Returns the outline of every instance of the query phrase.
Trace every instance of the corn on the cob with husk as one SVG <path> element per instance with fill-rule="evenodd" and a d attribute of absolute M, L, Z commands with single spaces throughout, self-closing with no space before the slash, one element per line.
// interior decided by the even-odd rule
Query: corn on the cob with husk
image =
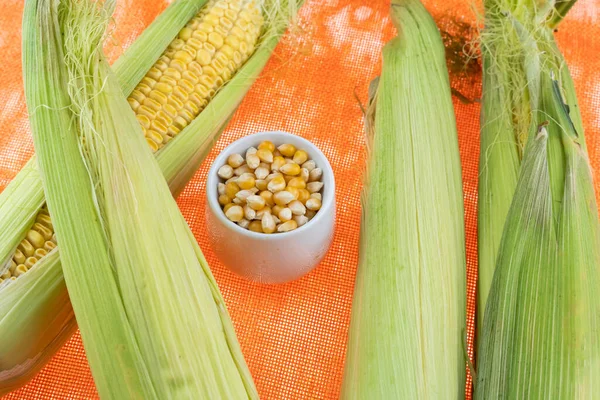
<path fill-rule="evenodd" d="M 172 132 L 179 131 L 173 139 L 167 132 L 156 155 L 163 174 L 175 195 L 181 190 L 197 169 L 239 103 L 264 66 L 300 2 L 266 1 L 259 5 L 248 0 L 190 1 L 179 0 L 169 6 L 129 48 L 114 66 L 123 93 L 146 92 L 148 85 L 174 81 L 166 78 L 155 80 L 157 74 L 154 68 L 164 68 L 165 76 L 182 74 L 159 112 L 148 128 L 144 127 L 147 137 L 157 139 L 156 133 L 166 126 Z M 0 286 L 0 336 L 24 339 L 4 341 L 0 345 L 0 396 L 24 384 L 43 366 L 71 335 L 76 326 L 63 278 L 52 222 L 44 208 L 45 200 L 34 156 L 0 195 L 0 258 L 6 261 L 0 271 L 6 279 Z M 215 68 L 205 65 L 207 74 L 199 74 L 175 69 L 184 67 L 173 58 L 165 69 L 165 57 L 172 56 L 185 38 L 198 48 L 204 36 L 202 30 L 211 30 L 206 24 L 216 22 L 215 14 L 219 16 L 216 30 L 223 33 L 228 29 L 218 50 L 208 39 L 203 43 L 213 55 L 211 61 L 217 64 L 224 54 L 232 55 L 237 69 L 220 70 L 220 79 L 211 76 Z M 169 105 L 180 106 L 182 102 L 184 107 L 176 109 L 182 113 L 185 123 L 179 119 L 167 120 L 168 115 L 158 114 L 165 109 L 174 112 Z M 199 99 L 196 90 L 203 90 L 200 82 L 213 83 L 207 97 Z M 183 88 L 189 88 L 188 82 L 198 83 L 185 103 L 181 101 Z M 199 59 L 188 64 L 198 72 L 207 59 Z M 235 21 L 230 21 L 224 14 L 237 12 Z M 144 116 L 137 111 L 139 121 L 147 126 Z M 212 41 L 219 45 L 219 38 L 213 34 Z M 151 113 L 145 108 L 141 108 L 147 118 Z M 250 32 L 250 36 L 241 34 L 240 29 Z M 235 49 L 231 46 L 239 46 L 244 54 Z M 202 106 L 195 108 L 192 99 Z M 146 107 L 157 106 L 148 101 Z M 161 96 L 151 92 L 149 96 Z M 191 120 L 190 108 L 194 114 Z"/>
<path fill-rule="evenodd" d="M 544 74 L 541 78 L 540 110 L 535 118 L 548 120 L 548 126 L 541 125 L 537 132 L 530 135 L 514 198 L 507 218 L 478 348 L 475 399 L 509 398 L 546 399 L 597 399 L 600 379 L 600 302 L 596 293 L 600 284 L 600 229 L 589 161 L 581 143 L 584 138 L 569 118 L 569 107 L 564 105 L 559 81 L 552 82 L 550 75 Z"/>
<path fill-rule="evenodd" d="M 127 106 L 127 102 L 102 52 L 102 42 L 115 5 L 114 1 L 70 0 L 28 0 L 25 5 L 24 24 L 24 77 L 26 98 L 41 177 L 56 234 L 61 244 L 62 268 L 96 386 L 102 398 L 178 399 L 182 398 L 231 399 L 254 398 L 258 396 L 240 349 L 222 297 L 191 231 L 182 217 L 147 143 L 135 114 Z"/>
<path fill-rule="evenodd" d="M 504 227 L 495 265 L 479 271 L 493 277 L 478 338 L 476 399 L 505 398 L 552 399 L 592 399 L 598 396 L 597 384 L 600 380 L 600 303 L 595 293 L 600 284 L 600 229 L 590 166 L 586 150 L 584 132 L 573 85 L 568 69 L 553 39 L 551 27 L 557 20 L 551 8 L 532 4 L 519 8 L 519 13 L 497 15 L 486 24 L 490 63 L 506 60 L 508 48 L 492 46 L 510 36 L 514 37 L 512 54 L 520 53 L 510 69 L 502 70 L 514 79 L 497 86 L 503 90 L 520 90 L 527 103 L 519 106 L 528 119 L 528 127 L 524 127 L 520 146 L 525 149 L 522 166 L 518 157 L 519 176 L 506 221 L 496 221 Z M 498 170 L 509 165 L 509 160 L 498 157 L 490 167 Z M 513 86 L 518 78 L 525 86 Z M 501 112 L 511 112 L 510 108 L 503 108 Z M 518 142 L 508 134 L 506 139 Z M 496 190 L 494 182 L 488 184 Z"/>
<path fill-rule="evenodd" d="M 543 61 L 538 57 L 542 47 L 549 47 L 555 63 L 562 66 L 557 70 L 569 104 L 576 105 L 573 83 L 560 53 L 556 48 L 550 29 L 556 26 L 575 1 L 550 1 L 544 2 L 501 0 L 485 0 L 485 25 L 481 39 L 483 71 L 478 202 L 478 275 L 477 298 L 477 338 L 481 336 L 485 307 L 493 277 L 504 225 L 516 187 L 525 146 L 530 131 L 537 128 L 531 113 L 538 108 L 537 90 L 528 90 L 538 82 Z M 571 117 L 579 132 L 583 133 L 578 109 L 574 109 Z"/>
<path fill-rule="evenodd" d="M 399 35 L 384 47 L 382 72 L 366 116 L 369 156 L 363 200 L 359 267 L 356 280 L 342 393 L 343 399 L 451 399 L 464 398 L 465 372 L 464 341 L 466 317 L 466 274 L 462 184 L 456 125 L 442 40 L 433 19 L 418 0 L 394 0 L 390 11 Z"/>

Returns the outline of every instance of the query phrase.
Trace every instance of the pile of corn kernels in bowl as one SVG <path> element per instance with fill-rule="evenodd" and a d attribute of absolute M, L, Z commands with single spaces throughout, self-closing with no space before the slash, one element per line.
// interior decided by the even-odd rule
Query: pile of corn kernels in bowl
<path fill-rule="evenodd" d="M 293 144 L 283 144 L 277 147 L 270 141 L 262 141 L 258 148 L 252 147 L 247 150 L 244 157 L 240 154 L 233 154 L 228 157 L 227 163 L 219 168 L 218 175 L 222 181 L 218 183 L 219 202 L 227 218 L 241 227 L 258 233 L 282 233 L 291 231 L 305 224 L 316 215 L 322 204 L 322 172 L 304 149 L 297 149 Z"/>

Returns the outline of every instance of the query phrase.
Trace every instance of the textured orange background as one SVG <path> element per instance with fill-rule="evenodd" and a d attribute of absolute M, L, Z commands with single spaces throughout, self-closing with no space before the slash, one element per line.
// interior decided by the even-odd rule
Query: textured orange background
<path fill-rule="evenodd" d="M 177 201 L 208 259 L 228 305 L 246 358 L 262 399 L 335 399 L 339 397 L 356 267 L 360 217 L 360 164 L 364 161 L 362 117 L 355 93 L 365 102 L 368 82 L 380 72 L 380 48 L 394 33 L 387 12 L 389 0 L 308 0 L 300 13 L 304 30 L 299 41 L 284 41 L 247 97 L 208 159 Z M 248 283 L 225 270 L 209 248 L 204 220 L 204 186 L 207 169 L 218 152 L 235 139 L 255 131 L 273 129 L 287 130 L 313 141 L 330 159 L 336 174 L 338 206 L 338 226 L 332 249 L 318 268 L 299 281 L 284 285 L 270 286 Z M 4 188 L 33 153 L 23 96 L 20 43 L 23 0 L 3 0 L 0 6 L 0 54 L 4 55 L 0 68 L 0 188 Z M 600 169 L 600 133 L 598 128 L 600 103 L 600 28 L 598 24 L 600 0 L 580 0 L 561 26 L 557 37 L 574 77 L 586 128 L 587 140 L 596 178 Z M 4 398 L 12 399 L 88 399 L 97 397 L 79 335 L 75 335 L 53 360 L 28 386 Z M 472 343 L 476 266 L 476 217 L 479 107 L 477 103 L 465 104 L 455 99 L 464 179 L 467 238 L 468 273 L 469 343 Z M 116 35 L 123 49 L 169 4 L 164 0 L 121 0 L 116 17 L 117 27 Z M 476 19 L 470 1 L 428 0 L 426 4 L 444 29 L 452 30 L 457 21 L 471 23 Z M 453 86 L 470 98 L 478 98 L 480 90 L 480 79 L 453 77 Z M 116 47 L 110 55 L 113 60 L 122 50 Z"/>

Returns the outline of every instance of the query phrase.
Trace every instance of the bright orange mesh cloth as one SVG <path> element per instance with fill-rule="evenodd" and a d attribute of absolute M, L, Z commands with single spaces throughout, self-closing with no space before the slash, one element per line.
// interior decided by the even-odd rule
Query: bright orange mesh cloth
<path fill-rule="evenodd" d="M 360 216 L 361 164 L 364 160 L 362 115 L 354 93 L 365 103 L 368 83 L 380 70 L 380 48 L 394 33 L 388 14 L 388 1 L 340 0 L 308 0 L 300 13 L 306 33 L 301 38 L 303 45 L 298 49 L 288 40 L 280 45 L 261 78 L 254 86 L 206 162 L 180 197 L 178 203 L 204 251 L 227 302 L 247 361 L 262 399 L 337 399 L 340 391 L 358 250 Z M 338 225 L 332 248 L 320 266 L 301 280 L 285 285 L 269 286 L 250 283 L 228 272 L 215 257 L 208 244 L 204 218 L 205 200 L 204 187 L 207 169 L 217 153 L 233 140 L 256 131 L 273 129 L 286 130 L 312 140 L 328 156 L 336 173 Z M 29 132 L 22 85 L 20 42 L 23 0 L 4 0 L 0 10 L 0 52 L 3 56 L 0 79 L 0 189 L 4 188 L 33 153 Z M 596 176 L 596 191 L 600 194 L 600 133 L 598 129 L 600 102 L 600 51 L 599 0 L 581 0 L 561 26 L 557 38 L 573 74 L 585 123 L 590 156 Z M 9 399 L 88 399 L 97 397 L 79 335 L 75 335 L 53 360 L 28 386 L 4 398 Z M 472 345 L 476 265 L 476 217 L 479 107 L 477 103 L 465 104 L 455 99 L 464 179 L 467 239 L 469 353 L 472 354 Z M 125 48 L 167 6 L 167 0 L 121 1 L 116 17 L 118 26 L 116 36 Z M 469 0 L 430 0 L 425 3 L 444 29 L 451 30 L 456 22 L 472 23 L 475 19 Z M 453 77 L 453 86 L 468 98 L 478 98 L 480 90 L 480 79 Z M 113 60 L 121 51 L 114 49 L 110 55 Z"/>

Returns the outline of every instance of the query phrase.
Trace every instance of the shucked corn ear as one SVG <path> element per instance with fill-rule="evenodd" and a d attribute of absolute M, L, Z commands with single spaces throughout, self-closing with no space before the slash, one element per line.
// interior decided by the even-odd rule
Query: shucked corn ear
<path fill-rule="evenodd" d="M 544 2 L 501 0 L 485 0 L 485 25 L 481 39 L 481 48 L 483 63 L 483 87 L 482 96 L 478 204 L 478 276 L 477 299 L 477 339 L 481 335 L 487 299 L 493 276 L 504 226 L 516 187 L 526 142 L 530 131 L 535 130 L 538 122 L 533 119 L 533 111 L 539 107 L 537 89 L 529 90 L 530 87 L 537 87 L 544 60 L 539 58 L 545 47 L 552 50 L 544 58 L 562 67 L 557 69 L 563 90 L 569 104 L 576 105 L 574 88 L 568 69 L 554 43 L 551 30 L 561 19 L 574 1 Z M 574 107 L 571 118 L 579 133 L 583 135 L 579 110 Z M 586 149 L 583 139 L 581 145 Z"/>
<path fill-rule="evenodd" d="M 37 373 L 70 336 L 76 327 L 72 309 L 63 280 L 58 249 L 43 257 L 15 281 L 10 279 L 0 287 L 0 333 L 2 337 L 23 338 L 23 340 L 1 341 L 0 346 L 0 396 L 21 386 Z M 261 14 L 267 16 L 255 50 L 234 75 L 211 95 L 203 111 L 172 140 L 156 153 L 160 167 L 174 194 L 178 193 L 192 176 L 241 100 L 264 66 L 300 3 L 273 0 L 262 3 Z M 114 65 L 123 93 L 131 93 L 165 51 L 169 52 L 171 41 L 176 39 L 200 10 L 200 15 L 204 15 L 208 9 L 215 6 L 214 2 L 205 5 L 205 0 L 189 1 L 178 0 L 171 5 L 147 28 Z M 17 247 L 34 225 L 45 202 L 35 156 L 0 195 L 0 257 L 8 262 L 4 271 L 9 270 Z M 237 4 L 247 7 L 251 2 L 241 0 L 226 2 L 231 9 Z"/>
<path fill-rule="evenodd" d="M 461 173 L 456 127 L 442 40 L 433 20 L 418 0 L 394 0 L 391 13 L 399 35 L 384 47 L 382 72 L 375 96 L 366 115 L 370 157 L 364 191 L 359 263 L 354 296 L 342 393 L 343 399 L 464 399 L 465 371 L 464 347 L 466 295 L 465 243 Z"/>
<path fill-rule="evenodd" d="M 25 5 L 24 42 L 29 51 L 24 55 L 25 91 L 39 167 L 48 204 L 61 245 L 62 268 L 96 386 L 101 397 L 108 399 L 142 398 L 147 399 L 192 398 L 258 398 L 257 393 L 240 351 L 231 322 L 218 288 L 194 237 L 181 214 L 142 135 L 142 131 L 102 53 L 102 41 L 115 5 L 113 1 L 49 0 L 28 0 Z"/>
<path fill-rule="evenodd" d="M 539 96 L 540 111 L 533 114 L 536 121 L 548 121 L 530 135 L 514 198 L 505 225 L 483 324 L 482 336 L 479 340 L 475 399 L 515 398 L 540 399 L 597 399 L 600 379 L 600 301 L 597 294 L 600 283 L 600 229 L 589 161 L 582 142 L 583 136 L 569 116 L 576 104 L 564 105 L 561 83 L 552 79 L 551 70 L 540 73 Z"/>

